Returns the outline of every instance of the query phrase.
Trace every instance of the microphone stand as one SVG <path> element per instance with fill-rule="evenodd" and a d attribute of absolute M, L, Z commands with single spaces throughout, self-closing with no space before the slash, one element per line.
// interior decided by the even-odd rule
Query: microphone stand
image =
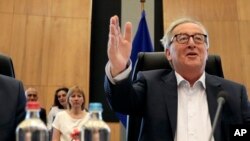
<path fill-rule="evenodd" d="M 215 117 L 214 122 L 212 126 L 212 131 L 209 137 L 209 140 L 207 141 L 211 141 L 213 136 L 214 131 L 217 125 L 218 119 L 221 112 L 222 107 L 225 102 L 225 101 L 224 97 L 220 97 L 216 100 L 218 101 L 218 105 Z"/>

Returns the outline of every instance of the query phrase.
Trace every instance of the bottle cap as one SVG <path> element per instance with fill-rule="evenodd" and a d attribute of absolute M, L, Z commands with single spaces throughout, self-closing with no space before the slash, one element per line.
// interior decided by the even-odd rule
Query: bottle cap
<path fill-rule="evenodd" d="M 37 102 L 32 101 L 28 101 L 26 104 L 26 109 L 40 109 L 40 104 Z"/>
<path fill-rule="evenodd" d="M 93 102 L 89 104 L 89 111 L 103 111 L 102 104 L 102 103 L 97 102 Z"/>

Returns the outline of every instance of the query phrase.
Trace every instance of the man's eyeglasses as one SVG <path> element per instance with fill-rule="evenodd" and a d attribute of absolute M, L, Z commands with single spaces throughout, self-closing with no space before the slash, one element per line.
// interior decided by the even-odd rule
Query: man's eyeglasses
<path fill-rule="evenodd" d="M 182 44 L 187 44 L 189 41 L 190 37 L 192 37 L 195 44 L 202 44 L 207 43 L 207 35 L 199 33 L 198 33 L 191 35 L 184 33 L 180 33 L 182 34 L 177 34 L 173 36 L 169 44 L 170 45 L 172 44 L 174 39 L 176 39 L 177 43 Z"/>

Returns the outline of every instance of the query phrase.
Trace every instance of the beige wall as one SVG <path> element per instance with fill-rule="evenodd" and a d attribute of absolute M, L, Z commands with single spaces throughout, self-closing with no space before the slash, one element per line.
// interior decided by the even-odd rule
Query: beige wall
<path fill-rule="evenodd" d="M 246 0 L 186 0 L 164 0 L 164 24 L 166 28 L 171 21 L 177 18 L 185 16 L 192 17 L 200 20 L 207 28 L 210 35 L 210 46 L 209 53 L 214 54 L 218 54 L 222 57 L 222 62 L 225 78 L 245 84 L 247 88 L 248 92 L 250 92 L 250 77 L 249 73 L 250 69 L 250 61 L 246 61 L 250 59 L 250 42 L 248 33 L 250 33 L 250 15 L 247 13 L 250 13 L 250 1 Z"/>

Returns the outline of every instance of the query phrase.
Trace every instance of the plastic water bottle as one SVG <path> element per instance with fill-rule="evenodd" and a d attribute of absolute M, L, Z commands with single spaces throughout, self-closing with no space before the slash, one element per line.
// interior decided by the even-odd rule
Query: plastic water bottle
<path fill-rule="evenodd" d="M 108 125 L 102 120 L 102 110 L 103 112 L 102 104 L 100 103 L 90 103 L 89 107 L 90 117 L 90 118 L 82 128 L 81 133 L 81 141 L 110 141 L 110 129 Z"/>
<path fill-rule="evenodd" d="M 48 141 L 48 129 L 40 118 L 39 114 L 40 108 L 40 106 L 38 102 L 27 102 L 26 107 L 26 115 L 25 120 L 20 123 L 16 129 L 16 141 Z"/>

